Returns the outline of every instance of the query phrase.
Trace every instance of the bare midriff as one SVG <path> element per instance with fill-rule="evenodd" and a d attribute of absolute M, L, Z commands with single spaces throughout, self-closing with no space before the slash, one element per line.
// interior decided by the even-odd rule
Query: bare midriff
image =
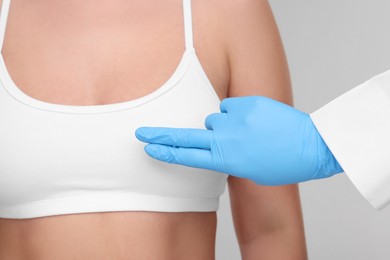
<path fill-rule="evenodd" d="M 71 105 L 101 105 L 122 102 L 139 98 L 153 91 L 163 84 L 174 72 L 184 52 L 184 41 L 182 7 L 182 0 L 162 1 L 114 1 L 74 0 L 62 1 L 42 0 L 32 1 L 12 0 L 9 15 L 5 40 L 2 53 L 10 75 L 20 90 L 36 99 L 51 103 Z M 216 212 L 150 212 L 116 211 L 47 216 L 28 219 L 0 219 L 0 260 L 10 260 L 127 259 L 168 259 L 205 260 L 214 259 L 214 252 L 216 228 Z M 208 2 L 202 1 L 193 6 L 195 47 L 199 58 L 218 95 L 222 98 L 227 94 L 228 71 L 223 50 L 211 38 L 213 34 L 207 25 L 211 20 L 195 12 Z"/>
<path fill-rule="evenodd" d="M 9 260 L 34 260 L 99 259 L 191 259 L 214 259 L 214 248 L 216 221 L 215 213 L 172 213 L 150 212 L 109 212 L 103 213 L 73 214 L 39 218 L 17 220 L 13 219 L 0 219 L 0 259 Z"/>

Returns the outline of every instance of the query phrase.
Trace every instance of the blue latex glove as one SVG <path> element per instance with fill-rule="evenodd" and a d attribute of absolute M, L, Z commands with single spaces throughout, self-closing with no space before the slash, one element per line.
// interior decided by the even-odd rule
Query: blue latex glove
<path fill-rule="evenodd" d="M 222 101 L 220 106 L 221 113 L 212 114 L 207 117 L 205 124 L 208 130 L 192 129 L 142 127 L 136 130 L 136 137 L 141 141 L 151 143 L 145 146 L 146 153 L 152 157 L 161 161 L 193 167 L 209 169 L 252 180 L 258 184 L 267 185 L 279 185 L 296 183 L 314 179 L 329 177 L 343 170 L 317 131 L 309 115 L 299 111 L 292 107 L 266 97 L 251 96 L 249 97 L 229 98 Z"/>

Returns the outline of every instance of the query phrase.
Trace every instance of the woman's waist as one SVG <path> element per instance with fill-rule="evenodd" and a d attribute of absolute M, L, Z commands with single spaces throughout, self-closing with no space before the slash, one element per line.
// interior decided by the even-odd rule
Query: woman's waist
<path fill-rule="evenodd" d="M 0 259 L 51 259 L 167 259 L 213 259 L 214 253 L 216 222 L 216 212 L 188 212 L 178 213 L 148 212 L 140 211 L 138 212 L 114 212 L 79 214 L 73 214 L 27 219 L 0 219 Z"/>

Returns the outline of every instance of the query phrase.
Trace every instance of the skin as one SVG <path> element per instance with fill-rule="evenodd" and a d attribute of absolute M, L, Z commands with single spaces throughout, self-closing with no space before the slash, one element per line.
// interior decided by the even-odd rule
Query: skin
<path fill-rule="evenodd" d="M 12 0 L 4 46 L 2 52 L 10 74 L 17 86 L 31 97 L 51 103 L 71 105 L 97 105 L 123 102 L 141 97 L 161 86 L 176 68 L 184 51 L 183 21 L 181 0 L 157 1 L 146 0 L 122 1 L 103 0 L 99 1 L 57 0 Z M 0 219 L 0 259 L 20 260 L 71 259 L 214 259 L 216 224 L 216 212 L 193 213 L 129 212 L 94 213 L 63 215 L 30 219 Z M 282 45 L 267 1 L 257 0 L 193 0 L 194 45 L 201 64 L 220 98 L 249 95 L 265 95 L 288 104 L 292 103 L 290 80 Z M 300 203 L 297 186 L 262 187 L 247 180 L 229 177 L 228 182 L 235 228 L 243 259 L 307 259 Z"/>

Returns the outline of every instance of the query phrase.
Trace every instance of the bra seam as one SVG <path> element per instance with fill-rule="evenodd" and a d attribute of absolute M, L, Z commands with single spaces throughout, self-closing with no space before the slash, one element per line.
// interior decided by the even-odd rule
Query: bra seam
<path fill-rule="evenodd" d="M 216 100 L 219 104 L 221 101 L 215 89 L 212 84 L 203 67 L 197 55 L 195 53 L 195 59 L 197 64 L 196 68 L 197 72 L 201 78 L 202 82 L 206 85 L 206 87 L 210 93 Z"/>
<path fill-rule="evenodd" d="M 30 205 L 53 202 L 62 200 L 67 199 L 81 198 L 98 199 L 105 197 L 104 195 L 100 196 L 93 196 L 83 195 L 81 196 L 67 196 L 60 198 L 43 199 L 34 201 L 26 202 L 18 204 L 10 205 L 5 205 L 7 204 L 0 205 L 0 208 L 9 207 L 18 207 L 26 205 Z M 199 197 L 195 198 L 191 197 L 181 197 L 179 198 L 170 196 L 162 195 L 152 194 L 133 192 L 112 192 L 114 193 L 110 193 L 110 195 L 118 195 L 122 196 L 124 195 L 133 194 L 143 196 L 157 197 L 161 197 L 167 199 L 188 200 L 214 200 L 218 197 Z"/>

